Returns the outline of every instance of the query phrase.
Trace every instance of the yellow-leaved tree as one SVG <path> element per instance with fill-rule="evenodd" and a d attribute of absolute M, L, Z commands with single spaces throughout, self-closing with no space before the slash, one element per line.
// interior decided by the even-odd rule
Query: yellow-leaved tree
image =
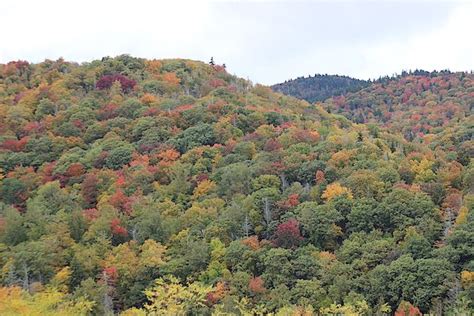
<path fill-rule="evenodd" d="M 72 301 L 68 299 L 67 294 L 56 289 L 48 287 L 44 290 L 31 295 L 16 285 L 11 287 L 0 287 L 0 315 L 7 316 L 15 316 L 20 315 L 37 316 L 60 315 L 65 316 L 88 315 L 95 303 L 82 299 Z"/>
<path fill-rule="evenodd" d="M 215 289 L 211 286 L 207 286 L 200 282 L 189 283 L 184 285 L 180 283 L 176 277 L 170 275 L 157 279 L 153 287 L 144 291 L 147 297 L 149 302 L 145 305 L 145 309 L 139 309 L 133 308 L 122 313 L 122 315 L 130 316 L 147 315 L 171 315 L 175 316 L 184 315 L 197 315 L 204 314 L 210 310 L 206 304 L 208 294 Z"/>
<path fill-rule="evenodd" d="M 352 194 L 351 190 L 343 186 L 339 183 L 338 182 L 334 182 L 334 183 L 329 184 L 322 194 L 322 198 L 326 200 L 327 201 L 329 201 L 338 196 L 346 194 L 349 199 L 352 199 Z"/>

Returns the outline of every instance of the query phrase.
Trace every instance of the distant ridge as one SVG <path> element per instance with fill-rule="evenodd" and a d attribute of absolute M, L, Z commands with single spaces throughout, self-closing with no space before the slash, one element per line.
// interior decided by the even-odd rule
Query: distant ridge
<path fill-rule="evenodd" d="M 306 77 L 300 77 L 293 79 L 271 86 L 274 91 L 299 98 L 311 102 L 323 101 L 331 97 L 345 94 L 349 92 L 355 92 L 366 87 L 371 83 L 367 81 L 353 78 L 346 76 L 322 74 L 315 74 L 317 75 Z"/>

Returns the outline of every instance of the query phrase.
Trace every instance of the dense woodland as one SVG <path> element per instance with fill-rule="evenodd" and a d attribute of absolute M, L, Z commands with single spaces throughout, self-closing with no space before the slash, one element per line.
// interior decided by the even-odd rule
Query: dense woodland
<path fill-rule="evenodd" d="M 405 73 L 397 77 L 380 79 L 368 87 L 354 93 L 349 93 L 343 96 L 337 96 L 328 101 L 326 109 L 332 112 L 341 114 L 357 123 L 380 123 L 393 132 L 401 132 L 406 139 L 412 141 L 416 138 L 430 138 L 434 134 L 438 134 L 451 127 L 456 129 L 465 128 L 464 138 L 456 140 L 458 144 L 462 142 L 472 140 L 473 134 L 473 119 L 469 116 L 474 110 L 474 74 L 462 72 L 452 73 L 448 71 L 432 72 L 415 71 L 414 73 Z"/>
<path fill-rule="evenodd" d="M 61 60 L 30 64 L 22 60 L 0 65 L 0 315 L 267 315 L 422 315 L 469 315 L 474 309 L 474 180 L 472 107 L 474 103 L 474 75 L 464 73 L 412 74 L 373 83 L 358 92 L 332 96 L 323 103 L 311 104 L 228 74 L 223 66 L 188 60 L 145 60 L 124 55 L 81 64 Z"/>
<path fill-rule="evenodd" d="M 327 75 L 315 74 L 314 76 L 302 77 L 286 81 L 282 83 L 276 84 L 271 87 L 274 91 L 302 99 L 312 103 L 318 101 L 323 101 L 334 96 L 340 96 L 350 92 L 355 92 L 370 85 L 370 81 L 366 81 L 352 78 L 347 76 L 333 75 Z"/>

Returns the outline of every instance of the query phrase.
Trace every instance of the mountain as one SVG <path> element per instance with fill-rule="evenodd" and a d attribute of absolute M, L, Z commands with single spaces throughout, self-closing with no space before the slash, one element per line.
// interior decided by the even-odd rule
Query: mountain
<path fill-rule="evenodd" d="M 323 101 L 331 97 L 343 95 L 349 92 L 355 92 L 370 85 L 371 82 L 352 78 L 347 76 L 331 75 L 326 75 L 317 74 L 313 76 L 301 77 L 286 81 L 283 83 L 276 84 L 271 87 L 274 91 L 306 100 L 311 103 L 319 101 Z"/>
<path fill-rule="evenodd" d="M 146 315 L 253 315 L 274 313 L 280 315 L 344 314 L 359 315 L 419 313 L 468 314 L 473 308 L 474 163 L 470 104 L 472 93 L 471 74 L 439 74 L 435 76 L 413 75 L 372 83 L 361 90 L 312 104 L 229 74 L 223 66 L 182 59 L 148 60 L 124 55 L 80 64 L 59 59 L 35 64 L 18 61 L 0 65 L 0 315 Z M 413 137 L 406 137 L 406 129 L 418 131 L 419 120 L 428 127 Z M 418 120 L 405 117 L 404 111 L 422 111 Z"/>

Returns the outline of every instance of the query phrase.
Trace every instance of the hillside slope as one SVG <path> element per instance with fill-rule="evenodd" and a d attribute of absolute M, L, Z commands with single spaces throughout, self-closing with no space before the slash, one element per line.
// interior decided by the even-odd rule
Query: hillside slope
<path fill-rule="evenodd" d="M 401 310 L 463 314 L 473 308 L 474 166 L 468 151 L 473 148 L 461 116 L 429 142 L 411 141 L 388 129 L 353 122 L 343 116 L 345 101 L 313 105 L 228 74 L 224 67 L 190 60 L 145 60 L 124 55 L 81 64 L 57 60 L 35 64 L 19 61 L 0 66 L 0 314 L 59 314 L 64 315 L 121 313 L 125 315 L 164 314 L 220 315 L 225 314 L 373 314 Z M 463 101 L 468 89 L 465 79 L 453 82 L 461 93 L 452 97 Z M 452 102 L 457 109 L 466 106 L 459 101 Z"/>
<path fill-rule="evenodd" d="M 430 73 L 419 71 L 414 73 L 405 73 L 401 76 L 390 78 L 381 79 L 373 83 L 364 89 L 341 96 L 336 96 L 326 102 L 325 108 L 334 113 L 341 114 L 357 123 L 378 123 L 394 132 L 400 132 L 409 140 L 423 137 L 428 134 L 436 134 L 449 126 L 469 124 L 460 122 L 466 119 L 472 123 L 471 116 L 474 109 L 474 74 L 461 72 L 453 73 L 447 71 Z"/>

